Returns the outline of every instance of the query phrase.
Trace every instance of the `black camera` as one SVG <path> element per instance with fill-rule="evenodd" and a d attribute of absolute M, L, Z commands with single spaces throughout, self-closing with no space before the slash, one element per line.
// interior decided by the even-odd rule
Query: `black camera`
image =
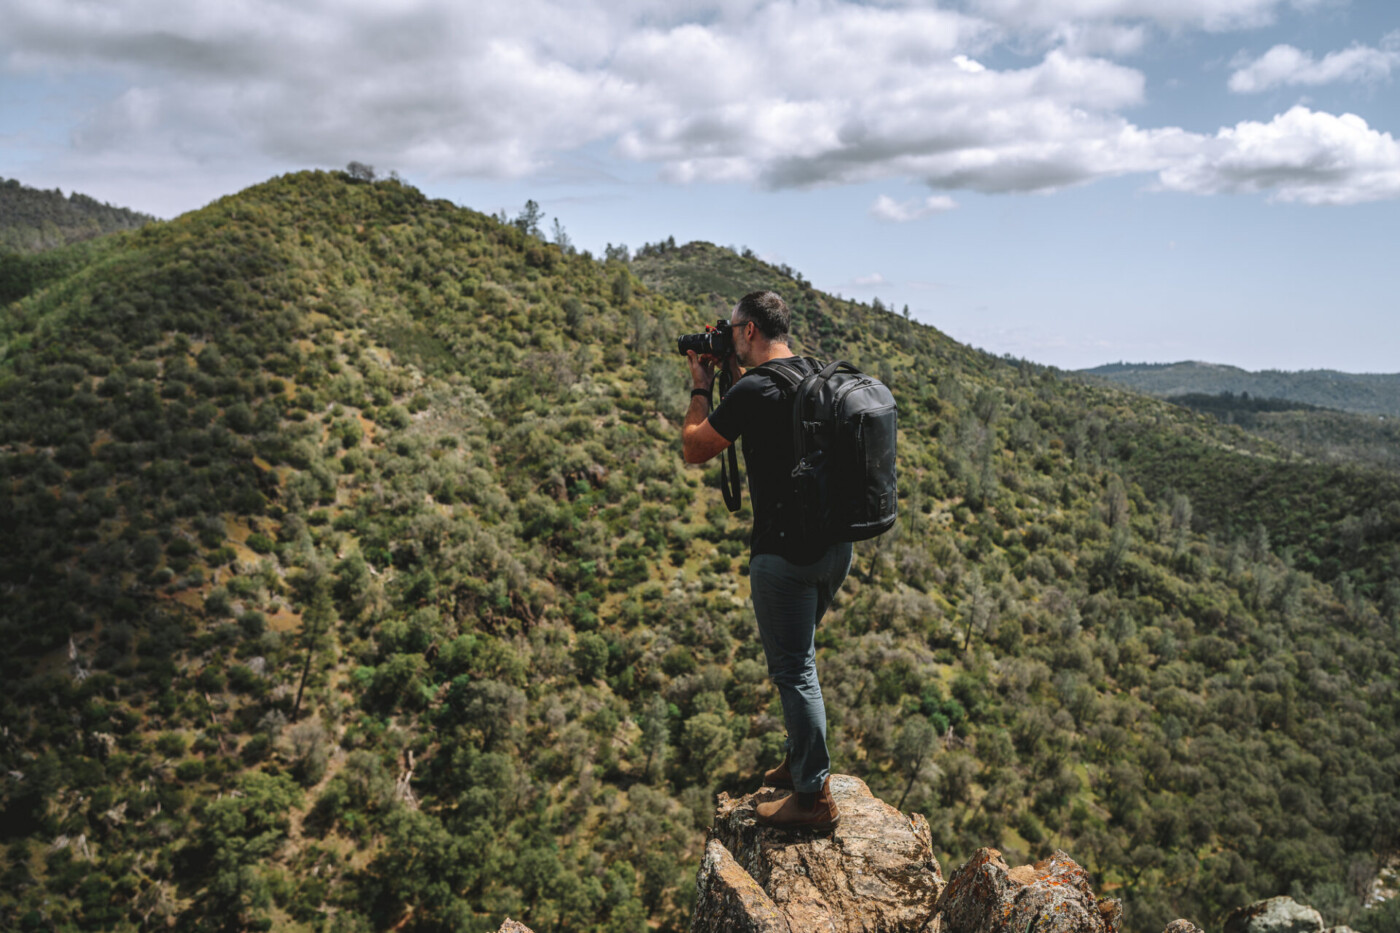
<path fill-rule="evenodd" d="M 732 325 L 728 320 L 719 319 L 715 325 L 707 325 L 705 333 L 683 335 L 677 338 L 678 353 L 684 355 L 693 349 L 698 355 L 708 354 L 722 360 L 726 358 L 733 352 Z"/>

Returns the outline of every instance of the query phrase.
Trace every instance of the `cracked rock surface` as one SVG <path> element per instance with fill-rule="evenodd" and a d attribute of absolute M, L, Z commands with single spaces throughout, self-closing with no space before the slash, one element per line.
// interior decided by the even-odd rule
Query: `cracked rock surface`
<path fill-rule="evenodd" d="M 1288 896 L 1278 896 L 1259 901 L 1232 911 L 1226 918 L 1224 925 L 1224 933 L 1321 933 L 1325 925 L 1321 914 L 1312 907 L 1301 905 Z"/>
<path fill-rule="evenodd" d="M 754 819 L 756 804 L 785 796 L 788 792 L 767 787 L 737 799 L 721 794 L 698 881 L 699 893 L 691 933 L 804 933 L 821 930 L 836 933 L 899 933 L 938 930 L 933 911 L 945 884 L 933 851 L 927 821 L 919 814 L 908 816 L 873 796 L 864 782 L 853 776 L 832 774 L 830 787 L 840 813 L 840 823 L 832 833 L 785 833 L 759 826 Z"/>
<path fill-rule="evenodd" d="M 1009 868 L 997 849 L 982 848 L 952 876 L 939 901 L 938 911 L 943 933 L 1120 933 L 1122 910 L 1120 900 L 1096 898 L 1086 873 L 1065 853 L 1057 850 L 1051 857 L 1031 865 Z"/>

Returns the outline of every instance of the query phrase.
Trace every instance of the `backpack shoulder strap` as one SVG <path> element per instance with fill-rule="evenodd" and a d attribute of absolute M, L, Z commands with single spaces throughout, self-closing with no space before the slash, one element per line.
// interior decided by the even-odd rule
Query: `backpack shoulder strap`
<path fill-rule="evenodd" d="M 823 384 L 832 377 L 831 376 L 838 372 L 844 372 L 854 374 L 860 374 L 860 371 L 850 363 L 844 360 L 835 360 L 823 367 L 819 365 L 813 367 L 817 372 L 817 376 Z"/>
<path fill-rule="evenodd" d="M 787 357 L 768 361 L 755 368 L 774 376 L 780 388 L 786 389 L 785 395 L 796 390 L 807 374 L 800 371 L 798 367 L 791 363 Z"/>

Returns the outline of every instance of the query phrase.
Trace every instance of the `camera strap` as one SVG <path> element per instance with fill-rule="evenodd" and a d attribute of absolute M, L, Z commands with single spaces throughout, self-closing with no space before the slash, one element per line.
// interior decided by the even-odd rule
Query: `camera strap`
<path fill-rule="evenodd" d="M 730 512 L 738 512 L 741 503 L 740 480 L 737 453 L 737 445 L 731 444 L 721 459 L 721 490 L 726 506 Z M 722 365 L 717 375 L 721 400 L 732 386 L 733 380 L 727 366 Z"/>

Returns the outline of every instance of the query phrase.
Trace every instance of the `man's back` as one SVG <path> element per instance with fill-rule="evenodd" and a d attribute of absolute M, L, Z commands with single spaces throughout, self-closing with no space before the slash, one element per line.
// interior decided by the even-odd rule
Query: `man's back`
<path fill-rule="evenodd" d="M 730 442 L 741 439 L 754 521 L 751 543 L 751 554 L 776 553 L 797 564 L 809 564 L 820 556 L 829 542 L 801 541 L 786 528 L 785 516 L 793 507 L 791 474 L 796 462 L 792 430 L 792 395 L 785 382 L 772 373 L 769 363 L 751 369 L 736 382 L 710 416 L 710 424 Z M 814 370 L 804 358 L 792 356 L 781 361 L 806 375 Z"/>

